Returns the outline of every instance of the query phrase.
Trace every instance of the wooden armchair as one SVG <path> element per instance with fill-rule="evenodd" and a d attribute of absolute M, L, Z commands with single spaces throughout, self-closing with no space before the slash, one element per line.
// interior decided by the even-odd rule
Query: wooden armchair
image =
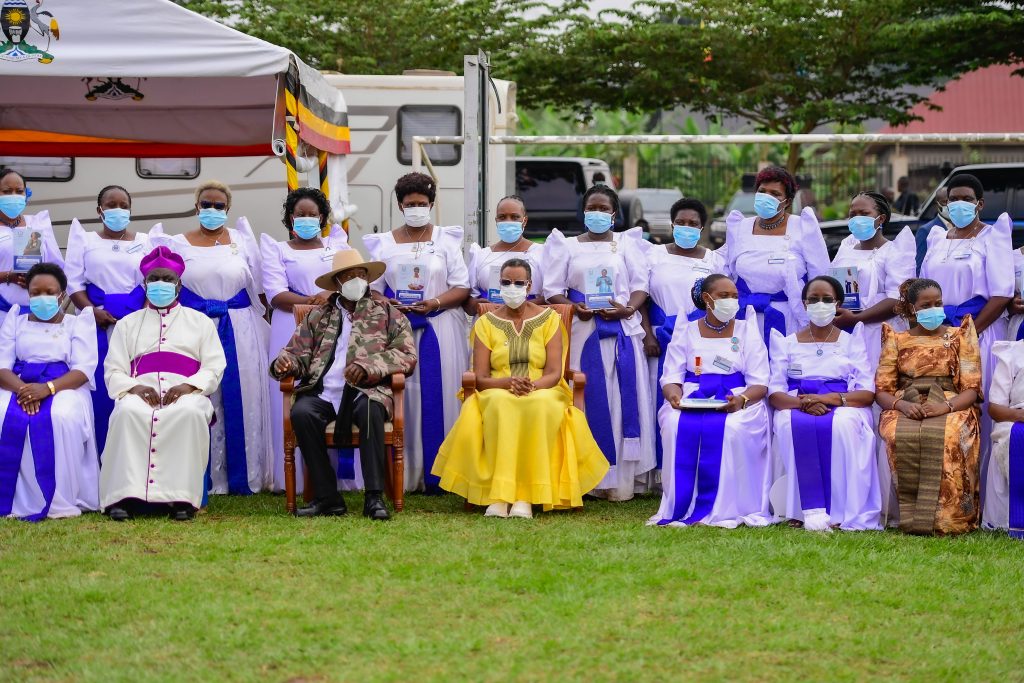
<path fill-rule="evenodd" d="M 548 304 L 547 307 L 555 309 L 561 317 L 562 324 L 566 331 L 566 347 L 564 353 L 566 359 L 563 376 L 572 389 L 573 395 L 573 405 L 581 411 L 585 410 L 584 393 L 586 378 L 584 373 L 571 369 L 569 365 L 572 323 L 574 315 L 574 306 L 567 304 Z M 474 371 L 463 373 L 462 386 L 465 398 L 476 392 L 476 377 Z M 478 315 L 481 316 L 496 309 L 498 305 L 487 302 L 480 302 L 478 306 Z"/>
<path fill-rule="evenodd" d="M 396 512 L 404 509 L 404 396 L 405 374 L 394 374 L 390 380 L 394 398 L 394 413 L 391 421 L 385 423 L 385 446 L 388 478 L 386 494 L 391 498 Z M 284 442 L 284 469 L 287 512 L 294 514 L 296 510 L 296 481 L 295 454 L 297 443 L 290 416 L 291 404 L 294 391 L 294 378 L 289 377 L 280 382 L 283 404 Z M 327 448 L 357 448 L 359 444 L 359 433 L 354 424 L 350 434 L 340 436 L 335 433 L 335 424 L 331 423 L 326 427 Z M 293 309 L 296 325 L 300 323 L 315 305 L 295 305 Z M 304 489 L 304 499 L 308 502 L 311 498 L 311 488 L 306 470 Z"/>

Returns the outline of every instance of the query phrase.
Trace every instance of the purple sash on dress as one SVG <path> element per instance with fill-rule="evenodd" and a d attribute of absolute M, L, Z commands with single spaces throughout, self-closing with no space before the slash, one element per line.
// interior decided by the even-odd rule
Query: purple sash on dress
<path fill-rule="evenodd" d="M 770 345 L 771 329 L 777 329 L 784 337 L 786 333 L 786 319 L 784 313 L 775 308 L 772 304 L 778 302 L 788 302 L 788 298 L 784 291 L 780 291 L 773 293 L 767 293 L 753 292 L 742 277 L 737 277 L 736 282 L 739 295 L 739 310 L 736 317 L 740 320 L 745 320 L 747 306 L 752 306 L 756 312 L 763 314 L 764 321 L 763 330 L 763 338 L 770 355 Z"/>
<path fill-rule="evenodd" d="M 671 518 L 659 520 L 659 526 L 677 522 L 688 525 L 700 522 L 710 514 L 714 506 L 719 486 L 722 454 L 727 413 L 717 410 L 695 410 L 688 409 L 680 411 L 677 431 L 674 467 L 674 506 Z M 689 394 L 686 398 L 715 398 L 724 400 L 734 389 L 745 386 L 746 382 L 742 373 L 696 375 L 687 371 L 683 382 L 698 383 L 698 388 Z M 693 512 L 684 519 L 692 501 Z"/>
<path fill-rule="evenodd" d="M 1008 527 L 1010 536 L 1019 539 L 1024 539 L 1024 423 L 1013 423 L 1011 430 L 1009 448 L 1008 482 L 1009 486 L 1009 510 Z"/>
<path fill-rule="evenodd" d="M 595 440 L 612 466 L 616 465 L 617 455 L 603 361 L 599 342 L 606 338 L 616 337 L 616 374 L 618 378 L 623 439 L 639 439 L 641 434 L 637 390 L 636 363 L 634 350 L 631 340 L 624 332 L 621 320 L 608 321 L 595 314 L 593 318 L 596 328 L 584 343 L 580 359 L 581 370 L 587 377 L 584 396 L 587 419 Z M 570 289 L 567 297 L 574 303 L 585 303 L 585 296 L 577 290 Z"/>
<path fill-rule="evenodd" d="M 0 312 L 6 313 L 10 311 L 13 306 L 1 293 L 0 295 Z M 27 315 L 30 311 L 29 306 L 21 306 L 19 314 L 22 315 Z"/>
<path fill-rule="evenodd" d="M 977 295 L 959 305 L 948 305 L 942 306 L 946 315 L 945 323 L 958 328 L 966 315 L 970 315 L 976 319 L 978 315 L 989 301 L 981 295 Z"/>
<path fill-rule="evenodd" d="M 54 496 L 56 487 L 54 434 L 51 413 L 53 396 L 49 396 L 42 400 L 38 414 L 29 416 L 17 401 L 16 395 L 12 392 L 0 435 L 0 517 L 10 516 L 12 510 L 26 437 L 30 440 L 36 480 L 44 499 L 44 505 L 40 512 L 25 517 L 25 521 L 40 521 L 46 518 Z M 31 363 L 18 360 L 11 370 L 26 383 L 43 383 L 57 379 L 68 373 L 71 368 L 63 361 Z"/>
<path fill-rule="evenodd" d="M 154 373 L 170 373 L 190 377 L 198 372 L 201 368 L 201 362 L 187 355 L 174 352 L 159 351 L 140 355 L 131 361 L 132 376 L 136 377 L 140 375 Z"/>
<path fill-rule="evenodd" d="M 823 509 L 830 514 L 832 449 L 832 431 L 834 410 L 830 409 L 825 415 L 815 416 L 796 409 L 790 411 L 794 457 L 802 510 Z M 804 394 L 844 393 L 849 390 L 846 381 L 833 379 L 802 379 L 788 378 L 788 388 Z"/>
<path fill-rule="evenodd" d="M 94 375 L 95 389 L 91 392 L 94 414 L 95 431 L 97 438 L 97 450 L 101 455 L 105 446 L 109 420 L 114 404 L 107 391 L 104 379 L 104 362 L 108 352 L 108 337 L 106 329 L 97 326 L 97 341 L 98 361 Z M 119 320 L 134 312 L 142 309 L 145 304 L 145 292 L 141 284 L 127 294 L 109 294 L 96 285 L 90 283 L 85 285 L 85 292 L 93 306 L 101 307 Z"/>

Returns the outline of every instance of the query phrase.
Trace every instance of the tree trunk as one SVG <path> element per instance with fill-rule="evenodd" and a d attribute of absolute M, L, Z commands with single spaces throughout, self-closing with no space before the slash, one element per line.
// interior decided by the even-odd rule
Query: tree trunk
<path fill-rule="evenodd" d="M 788 171 L 795 176 L 803 164 L 803 160 L 800 155 L 801 143 L 790 143 L 788 146 L 788 153 L 786 166 Z"/>

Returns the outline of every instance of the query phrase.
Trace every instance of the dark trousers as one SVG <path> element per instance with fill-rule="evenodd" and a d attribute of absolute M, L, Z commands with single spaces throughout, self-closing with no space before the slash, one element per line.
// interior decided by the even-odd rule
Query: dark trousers
<path fill-rule="evenodd" d="M 298 446 L 301 450 L 315 496 L 319 500 L 334 501 L 340 498 L 337 486 L 337 475 L 329 460 L 325 434 L 326 426 L 339 417 L 333 405 L 312 392 L 298 397 L 291 408 L 291 418 Z M 383 492 L 385 484 L 385 445 L 384 441 L 385 409 L 379 402 L 369 400 L 360 392 L 346 389 L 343 399 L 341 413 L 346 413 L 346 402 L 351 402 L 352 424 L 356 425 L 360 434 L 360 461 L 366 492 Z M 345 433 L 344 428 L 352 428 L 339 422 L 335 433 L 341 438 Z"/>

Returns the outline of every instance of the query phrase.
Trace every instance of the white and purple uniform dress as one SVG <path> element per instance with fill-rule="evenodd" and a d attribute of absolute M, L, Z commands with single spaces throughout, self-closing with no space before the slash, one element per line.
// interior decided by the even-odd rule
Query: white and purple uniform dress
<path fill-rule="evenodd" d="M 1020 314 L 1015 314 L 1009 318 L 1007 328 L 1007 340 L 1014 341 L 1024 340 L 1024 315 Z M 1020 248 L 1013 251 L 1013 263 L 1015 279 L 1015 293 L 1019 295 L 1022 292 L 1021 285 L 1024 280 L 1024 254 Z"/>
<path fill-rule="evenodd" d="M 803 521 L 806 529 L 821 531 L 836 525 L 845 530 L 880 530 L 881 503 L 874 418 L 871 407 L 834 407 L 824 416 L 813 416 L 796 409 L 774 411 L 773 452 L 782 473 L 773 486 L 772 500 L 776 516 Z M 771 377 L 768 394 L 785 393 L 794 396 L 804 393 L 822 394 L 835 392 L 874 391 L 874 368 L 870 366 L 862 335 L 862 325 L 858 324 L 852 334 L 841 330 L 836 343 L 799 343 L 795 333 L 785 337 L 776 331 L 772 332 Z"/>
<path fill-rule="evenodd" d="M 775 235 L 753 234 L 754 218 L 746 218 L 738 211 L 731 212 L 727 218 L 726 242 L 721 249 L 731 276 L 735 278 L 740 297 L 740 315 L 744 316 L 748 305 L 754 308 L 765 345 L 769 343 L 769 330 L 776 329 L 785 336 L 807 325 L 808 321 L 800 296 L 803 284 L 811 278 L 828 273 L 829 261 L 827 249 L 817 220 L 812 209 L 806 207 L 799 216 L 789 215 L 785 234 Z"/>
<path fill-rule="evenodd" d="M 619 321 L 605 321 L 596 315 L 588 321 L 574 319 L 572 326 L 570 364 L 586 374 L 585 401 L 588 424 L 610 465 L 609 471 L 594 492 L 611 500 L 626 500 L 650 487 L 647 475 L 655 466 L 653 407 L 648 371 L 642 343 L 644 334 L 639 312 L 629 318 Z M 641 247 L 642 231 L 636 228 L 620 233 L 613 233 L 613 241 L 581 242 L 578 237 L 565 237 L 558 229 L 551 231 L 544 248 L 544 293 L 546 300 L 560 294 L 575 302 L 584 301 L 589 294 L 609 294 L 618 303 L 626 306 L 633 291 L 647 292 L 648 282 L 647 264 Z"/>
<path fill-rule="evenodd" d="M 315 279 L 331 269 L 334 254 L 339 251 L 350 249 L 347 233 L 338 225 L 330 236 L 320 238 L 323 246 L 315 249 L 301 250 L 292 248 L 287 240 L 277 241 L 265 233 L 260 236 L 260 247 L 262 262 L 262 285 L 267 301 L 272 305 L 273 299 L 281 293 L 290 292 L 303 296 L 311 296 L 320 292 L 320 288 L 315 285 Z M 273 458 L 273 491 L 284 490 L 283 407 L 281 396 L 275 384 L 270 390 L 270 417 Z M 267 361 L 272 363 L 294 333 L 296 327 L 293 312 L 273 308 Z M 355 480 L 353 458 L 344 458 L 339 469 L 339 479 Z M 302 458 L 296 457 L 296 487 L 299 492 L 303 490 Z"/>
<path fill-rule="evenodd" d="M 405 490 L 439 493 L 439 478 L 430 474 L 438 449 L 457 418 L 460 410 L 459 394 L 462 375 L 468 368 L 469 356 L 466 332 L 466 317 L 460 308 L 432 312 L 426 316 L 410 313 L 406 314 L 412 326 L 419 359 L 414 372 L 408 376 L 405 389 Z M 422 242 L 399 244 L 391 232 L 363 236 L 364 245 L 371 259 L 386 263 L 386 274 L 370 285 L 374 291 L 404 302 L 427 301 L 443 294 L 451 288 L 470 288 L 469 276 L 462 250 L 463 228 L 459 226 L 433 226 L 430 239 Z"/>
<path fill-rule="evenodd" d="M 104 240 L 99 233 L 85 230 L 76 218 L 72 221 L 67 249 L 65 270 L 68 280 L 67 293 L 85 292 L 93 306 L 104 309 L 119 320 L 145 306 L 145 292 L 139 267 L 141 259 L 152 250 L 147 233 L 136 232 L 131 240 Z M 103 367 L 114 325 L 104 329 L 97 326 L 97 348 L 98 358 L 92 399 L 98 451 L 102 453 L 106 440 L 109 419 L 113 408 L 113 400 L 109 397 L 103 378 Z"/>
<path fill-rule="evenodd" d="M 982 523 L 984 528 L 1008 530 L 1012 537 L 1024 540 L 1024 422 L 993 422 L 991 437 L 991 459 Z M 1024 341 L 996 341 L 992 348 L 995 364 L 995 369 L 988 398 L 993 403 L 1020 410 L 1024 408 Z"/>
<path fill-rule="evenodd" d="M 868 309 L 885 299 L 899 300 L 899 288 L 906 280 L 916 277 L 916 244 L 912 231 L 906 226 L 894 240 L 887 242 L 877 249 L 865 250 L 855 248 L 860 242 L 850 234 L 843 240 L 831 264 L 832 272 L 841 284 L 856 283 L 858 291 L 848 293 L 846 304 L 859 298 L 860 311 Z M 881 322 L 863 324 L 863 337 L 872 373 L 877 366 L 881 348 Z M 905 331 L 907 327 L 906 320 L 894 315 L 886 322 L 896 331 Z"/>
<path fill-rule="evenodd" d="M 154 246 L 166 246 L 181 255 L 185 262 L 180 304 L 202 312 L 215 322 L 228 365 L 218 390 L 211 398 L 215 409 L 216 422 L 212 428 L 210 454 L 210 493 L 245 495 L 258 492 L 269 486 L 271 468 L 268 346 L 270 327 L 263 317 L 264 309 L 259 297 L 262 292 L 260 253 L 248 222 L 244 217 L 237 220 L 235 229 L 228 229 L 228 243 L 210 247 L 192 246 L 183 235 L 165 236 L 159 224 L 149 233 Z"/>
<path fill-rule="evenodd" d="M 663 526 L 686 526 L 697 524 L 734 528 L 741 525 L 766 527 L 772 520 L 769 510 L 770 462 L 769 449 L 770 427 L 767 403 L 763 399 L 731 414 L 712 409 L 675 409 L 666 401 L 658 413 L 664 456 L 662 475 L 663 493 L 659 511 L 648 523 Z M 661 385 L 680 384 L 683 398 L 723 398 L 742 392 L 751 385 L 768 386 L 770 374 L 767 351 L 751 307 L 743 320 L 735 320 L 733 337 L 707 338 L 701 337 L 699 321 L 677 325 L 668 348 Z"/>
<path fill-rule="evenodd" d="M 927 237 L 927 249 L 921 269 L 921 277 L 935 280 L 941 287 L 947 324 L 957 327 L 965 315 L 969 314 L 976 318 L 991 296 L 1012 297 L 1014 292 L 1014 272 L 1011 236 L 1012 223 L 1008 214 L 1002 213 L 993 224 L 984 226 L 975 237 L 968 239 L 947 239 L 948 231 L 934 226 Z M 1008 320 L 1006 313 L 1002 311 L 999 316 L 978 338 L 982 365 L 982 379 L 986 402 L 994 366 L 992 348 L 994 341 L 1006 340 Z M 982 505 L 987 506 L 987 497 L 990 486 L 989 467 L 991 420 L 986 407 L 982 407 L 981 426 L 981 457 Z"/>
<path fill-rule="evenodd" d="M 93 312 L 89 307 L 77 316 L 66 314 L 60 323 L 31 321 L 16 303 L 0 327 L 0 367 L 11 370 L 24 381 L 32 383 L 52 381 L 72 370 L 79 370 L 89 381 L 78 389 L 61 391 L 43 401 L 37 414 L 29 416 L 21 408 L 12 392 L 0 388 L 0 516 L 11 516 L 32 521 L 53 518 L 78 516 L 84 511 L 97 509 L 99 464 L 94 434 L 90 391 L 96 365 L 96 334 Z"/>
<path fill-rule="evenodd" d="M 35 214 L 23 214 L 26 225 L 18 230 L 26 229 L 41 234 L 41 254 L 44 262 L 54 263 L 64 268 L 65 262 L 53 233 L 48 211 L 41 211 Z M 2 283 L 0 287 L 0 323 L 10 310 L 12 305 L 19 305 L 23 314 L 27 314 L 29 297 L 26 289 L 16 284 Z M 14 241 L 15 229 L 0 224 L 0 272 L 12 271 L 14 263 Z"/>
<path fill-rule="evenodd" d="M 717 251 L 706 249 L 701 259 L 672 254 L 668 250 L 668 245 L 654 245 L 644 241 L 643 246 L 646 253 L 649 275 L 647 290 L 649 294 L 648 308 L 651 326 L 658 340 L 661 352 L 659 358 L 648 358 L 649 382 L 651 388 L 655 423 L 657 422 L 657 414 L 664 400 L 660 384 L 666 351 L 676 324 L 705 314 L 696 307 L 690 294 L 696 281 L 714 273 L 726 274 L 726 262 Z M 660 439 L 656 439 L 656 469 L 662 466 L 662 450 Z"/>
<path fill-rule="evenodd" d="M 532 242 L 526 252 L 504 251 L 495 252 L 491 247 L 481 247 L 475 243 L 470 246 L 468 267 L 471 292 L 471 296 L 497 303 L 501 303 L 499 292 L 500 270 L 505 262 L 514 258 L 523 259 L 530 264 L 532 271 L 532 287 L 528 295 L 531 300 L 543 296 L 543 279 L 542 264 L 543 246 Z"/>

